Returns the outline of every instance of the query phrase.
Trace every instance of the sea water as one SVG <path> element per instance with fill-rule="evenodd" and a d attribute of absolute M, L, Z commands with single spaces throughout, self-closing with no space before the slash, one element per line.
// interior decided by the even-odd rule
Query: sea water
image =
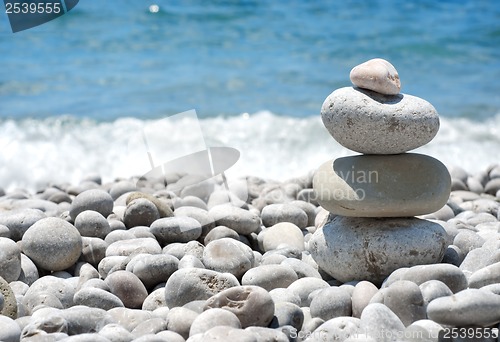
<path fill-rule="evenodd" d="M 200 146 L 228 146 L 240 150 L 240 159 L 229 172 L 280 180 L 305 174 L 327 160 L 354 153 L 337 144 L 322 125 L 319 112 L 323 101 L 334 89 L 350 85 L 349 72 L 352 67 L 371 58 L 383 57 L 395 65 L 402 80 L 402 92 L 424 98 L 435 106 L 441 117 L 441 128 L 434 141 L 414 152 L 426 153 L 441 160 L 448 166 L 461 166 L 473 174 L 500 160 L 500 1 L 272 1 L 114 1 L 84 0 L 64 16 L 33 29 L 12 34 L 3 7 L 0 19 L 0 186 L 37 188 L 48 182 L 76 182 L 89 172 L 99 172 L 105 180 L 142 174 L 151 168 L 140 142 L 133 137 L 149 126 L 149 144 L 163 150 L 162 162 L 198 150 Z M 196 109 L 199 119 L 160 124 L 163 119 L 190 109 Z M 194 124 L 201 126 L 202 137 L 190 135 Z"/>

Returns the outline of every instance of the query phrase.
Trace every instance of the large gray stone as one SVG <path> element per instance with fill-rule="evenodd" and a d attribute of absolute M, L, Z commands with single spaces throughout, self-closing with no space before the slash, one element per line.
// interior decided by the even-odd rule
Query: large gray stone
<path fill-rule="evenodd" d="M 48 217 L 38 221 L 27 230 L 22 239 L 22 247 L 23 253 L 29 257 L 34 263 L 45 270 L 58 271 L 68 268 L 74 264 L 80 256 L 82 249 L 82 239 L 77 229 L 71 224 L 62 219 L 53 217 Z"/>
<path fill-rule="evenodd" d="M 315 173 L 313 181 L 313 186 L 317 195 L 317 199 L 321 206 L 332 213 L 339 215 L 357 217 L 403 217 L 427 214 L 437 211 L 446 204 L 450 194 L 451 179 L 447 169 L 440 161 L 425 155 L 410 153 L 388 156 L 382 155 L 368 155 L 344 157 L 322 164 Z"/>
<path fill-rule="evenodd" d="M 325 225 L 317 230 L 309 241 L 309 250 L 314 259 L 321 268 L 335 279 L 344 282 L 355 280 L 367 280 L 379 285 L 389 274 L 400 267 L 408 267 L 421 264 L 431 264 L 439 262 L 442 258 L 446 247 L 446 232 L 440 225 L 432 222 L 415 218 L 358 218 L 338 216 L 329 218 Z"/>
<path fill-rule="evenodd" d="M 423 146 L 432 140 L 439 130 L 439 116 L 434 107 L 428 102 L 420 98 L 408 94 L 388 95 L 383 95 L 372 91 L 359 88 L 345 87 L 336 90 L 328 96 L 322 106 L 321 115 L 324 125 L 332 136 L 343 146 L 354 151 L 367 154 L 399 154 Z"/>

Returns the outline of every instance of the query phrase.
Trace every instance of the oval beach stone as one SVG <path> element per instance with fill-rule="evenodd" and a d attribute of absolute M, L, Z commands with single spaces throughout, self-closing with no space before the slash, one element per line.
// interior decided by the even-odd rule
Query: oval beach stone
<path fill-rule="evenodd" d="M 211 242 L 205 247 L 203 254 L 203 259 L 202 261 L 206 268 L 216 271 L 230 273 L 239 278 L 252 267 L 254 260 L 254 255 L 250 247 L 239 241 L 229 238 L 222 238 Z"/>
<path fill-rule="evenodd" d="M 34 263 L 45 270 L 58 271 L 63 270 L 73 265 L 79 259 L 82 249 L 82 239 L 79 232 L 73 225 L 62 219 L 53 217 L 48 217 L 38 221 L 27 230 L 22 239 L 22 247 L 23 253 L 29 257 Z"/>
<path fill-rule="evenodd" d="M 276 288 L 285 288 L 298 279 L 297 275 L 291 267 L 284 265 L 269 264 L 271 265 L 262 265 L 248 270 L 243 276 L 241 280 L 242 285 L 252 285 L 259 286 L 269 291 Z"/>
<path fill-rule="evenodd" d="M 420 98 L 408 94 L 386 95 L 359 88 L 345 87 L 336 90 L 327 97 L 322 106 L 321 115 L 324 125 L 335 140 L 348 149 L 365 154 L 399 154 L 423 146 L 432 140 L 439 130 L 439 116 L 434 107 L 428 102 Z"/>
<path fill-rule="evenodd" d="M 79 231 L 81 236 L 92 237 L 96 237 L 104 239 L 111 230 L 109 223 L 104 216 L 99 213 L 95 211 L 90 210 L 86 210 L 77 215 L 75 220 L 74 225 Z"/>
<path fill-rule="evenodd" d="M 455 326 L 488 326 L 500 323 L 500 296 L 487 291 L 476 289 L 466 289 L 451 296 L 441 297 L 431 301 L 427 307 L 427 314 L 429 318 L 438 323 Z"/>
<path fill-rule="evenodd" d="M 103 190 L 97 189 L 90 189 L 92 190 L 87 190 L 77 195 L 74 199 L 71 205 L 69 213 L 71 218 L 74 220 L 80 213 L 86 210 L 90 210 L 97 211 L 105 217 L 112 213 L 113 209 L 113 199 L 110 194 Z"/>
<path fill-rule="evenodd" d="M 239 318 L 242 328 L 253 326 L 268 326 L 273 318 L 275 309 L 274 303 L 268 292 L 262 288 L 257 286 L 237 286 L 225 290 L 213 296 L 206 301 L 205 309 L 214 308 L 222 308 L 232 312 Z"/>
<path fill-rule="evenodd" d="M 240 285 L 235 276 L 229 273 L 222 273 L 210 270 L 198 268 L 184 268 L 176 271 L 171 275 L 166 283 L 165 290 L 165 297 L 166 303 L 169 308 L 180 306 L 195 300 L 205 300 L 218 293 L 226 289 Z"/>
<path fill-rule="evenodd" d="M 144 301 L 148 295 L 146 288 L 136 275 L 127 271 L 119 270 L 108 275 L 105 280 L 106 284 L 109 286 L 111 293 L 119 298 L 125 307 L 134 309 L 137 308 L 141 308 Z"/>
<path fill-rule="evenodd" d="M 379 58 L 375 58 L 358 65 L 353 68 L 350 73 L 350 79 L 353 84 L 358 87 L 371 90 L 381 94 L 390 95 L 395 95 L 399 94 L 401 88 L 401 84 L 398 73 L 394 66 L 386 60 Z"/>
<path fill-rule="evenodd" d="M 149 226 L 155 221 L 161 217 L 158 210 L 154 203 L 144 198 L 138 198 L 133 200 L 128 203 L 124 213 L 124 217 L 123 221 L 126 227 L 130 228 L 138 226 Z"/>
<path fill-rule="evenodd" d="M 197 239 L 202 234 L 202 228 L 200 223 L 195 218 L 181 216 L 175 217 L 169 217 L 158 219 L 151 224 L 150 230 L 154 235 L 160 244 L 165 245 L 174 242 L 186 242 Z"/>
<path fill-rule="evenodd" d="M 411 153 L 387 156 L 368 155 L 344 157 L 323 163 L 314 174 L 313 185 L 318 201 L 323 208 L 337 215 L 357 217 L 403 217 L 427 214 L 437 211 L 447 203 L 450 193 L 451 180 L 447 169 L 440 161 L 425 155 Z"/>
<path fill-rule="evenodd" d="M 446 246 L 446 232 L 439 224 L 432 222 L 415 218 L 359 218 L 339 216 L 334 217 L 330 216 L 329 220 L 313 234 L 309 242 L 309 250 L 314 259 L 321 268 L 334 278 L 342 282 L 346 282 L 354 280 L 366 280 L 379 284 L 396 269 L 417 265 L 438 263 L 442 259 Z"/>
<path fill-rule="evenodd" d="M 0 237 L 0 277 L 2 277 L 8 282 L 17 281 L 22 271 L 21 258 L 21 250 L 17 244 L 12 240 L 8 238 Z"/>
<path fill-rule="evenodd" d="M 232 229 L 238 233 L 243 235 L 247 235 L 257 231 L 260 227 L 261 221 L 259 216 L 247 210 L 227 204 L 220 205 L 217 205 L 210 209 L 209 213 L 214 219 L 216 225 L 221 226 L 225 226 Z"/>

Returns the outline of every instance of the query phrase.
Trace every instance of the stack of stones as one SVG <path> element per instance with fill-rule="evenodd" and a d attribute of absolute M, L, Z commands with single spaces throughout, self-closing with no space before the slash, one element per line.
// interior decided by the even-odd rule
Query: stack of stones
<path fill-rule="evenodd" d="M 431 141 L 439 129 L 439 115 L 430 103 L 418 97 L 400 93 L 400 81 L 397 71 L 388 61 L 381 59 L 372 59 L 352 69 L 350 77 L 354 86 L 338 89 L 328 96 L 322 107 L 321 114 L 324 125 L 335 140 L 345 147 L 363 154 L 330 160 L 319 167 L 314 176 L 313 185 L 319 204 L 330 213 L 322 228 L 318 229 L 310 240 L 309 249 L 317 264 L 326 272 L 339 281 L 368 280 L 379 284 L 396 269 L 424 264 L 440 263 L 448 243 L 446 231 L 438 223 L 414 217 L 435 212 L 445 205 L 450 195 L 451 180 L 447 168 L 439 161 L 429 156 L 406 152 L 424 145 Z"/>

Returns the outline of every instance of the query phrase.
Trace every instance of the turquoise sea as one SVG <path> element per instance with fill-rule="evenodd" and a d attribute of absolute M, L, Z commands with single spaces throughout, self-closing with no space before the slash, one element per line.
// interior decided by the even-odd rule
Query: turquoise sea
<path fill-rule="evenodd" d="M 352 153 L 339 146 L 320 124 L 319 111 L 326 96 L 337 88 L 350 85 L 349 74 L 352 67 L 371 58 L 380 57 L 387 59 L 397 68 L 402 82 L 402 92 L 424 98 L 433 104 L 441 115 L 441 131 L 432 143 L 418 150 L 439 158 L 449 166 L 458 165 L 474 173 L 500 160 L 500 2 L 475 0 L 453 1 L 245 1 L 81 0 L 75 8 L 62 17 L 32 29 L 12 34 L 3 6 L 0 15 L 0 145 L 0 187 L 37 187 L 49 181 L 76 181 L 85 174 L 96 170 L 108 179 L 140 173 L 149 165 L 139 165 L 130 145 L 130 136 L 148 126 L 157 127 L 157 132 L 150 137 L 150 143 L 160 147 L 167 159 L 194 149 L 201 139 L 189 136 L 190 125 L 198 124 L 203 132 L 204 145 L 224 145 L 237 148 L 242 154 L 234 169 L 241 173 L 281 179 L 306 173 L 328 159 Z M 153 121 L 195 108 L 200 121 L 160 126 Z"/>

